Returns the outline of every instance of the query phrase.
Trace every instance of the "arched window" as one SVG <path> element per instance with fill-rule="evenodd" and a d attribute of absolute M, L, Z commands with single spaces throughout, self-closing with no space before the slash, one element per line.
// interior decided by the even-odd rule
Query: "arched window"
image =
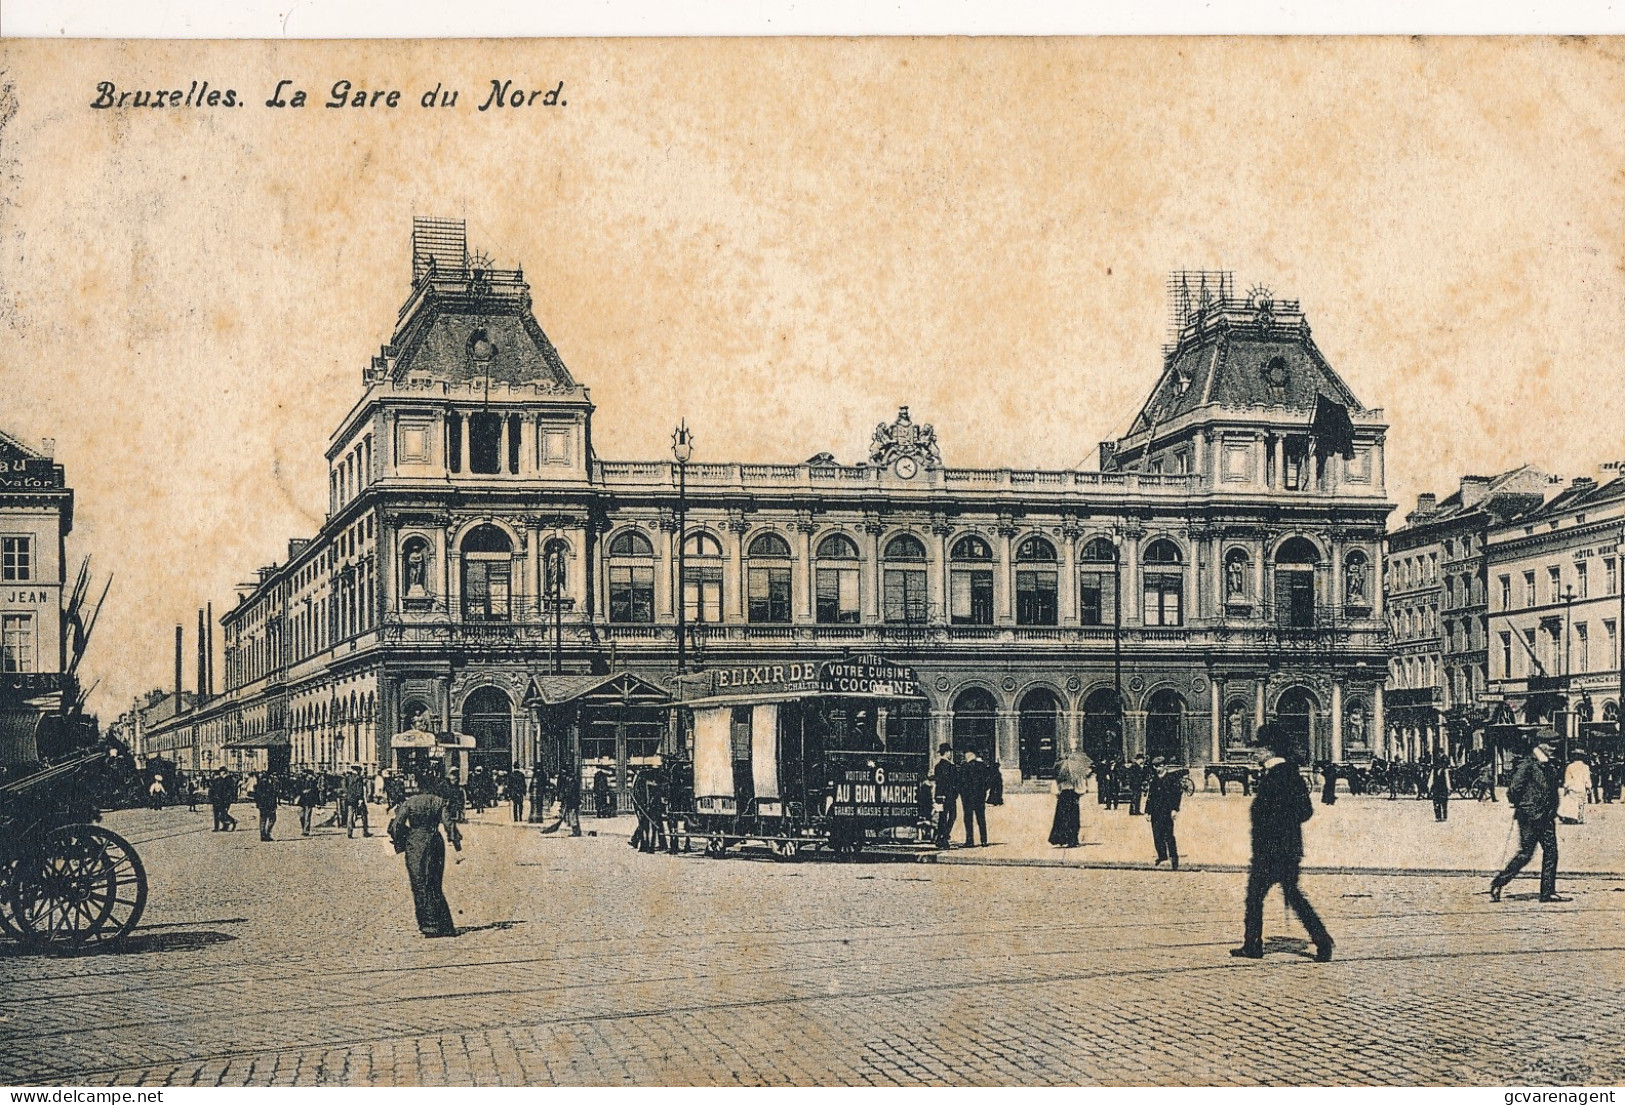
<path fill-rule="evenodd" d="M 690 532 L 685 541 L 684 546 L 685 556 L 694 557 L 721 557 L 722 551 L 720 544 L 715 537 L 703 531 Z"/>
<path fill-rule="evenodd" d="M 428 599 L 431 595 L 430 581 L 432 552 L 429 542 L 421 536 L 412 536 L 402 543 L 401 562 L 402 597 L 406 599 Z"/>
<path fill-rule="evenodd" d="M 1117 593 L 1117 547 L 1108 537 L 1096 537 L 1087 542 L 1080 551 L 1079 610 L 1081 625 L 1096 626 L 1114 623 L 1120 615 Z"/>
<path fill-rule="evenodd" d="M 1231 548 L 1225 555 L 1224 563 L 1225 581 L 1225 599 L 1227 603 L 1245 603 L 1250 590 L 1251 564 L 1250 557 L 1246 550 L 1239 548 Z"/>
<path fill-rule="evenodd" d="M 918 560 L 922 561 L 926 559 L 926 553 L 923 543 L 915 536 L 908 534 L 902 534 L 893 538 L 887 545 L 885 551 L 885 558 L 889 560 Z"/>
<path fill-rule="evenodd" d="M 754 538 L 750 544 L 747 555 L 754 557 L 785 559 L 790 558 L 791 552 L 788 544 L 784 538 L 775 533 L 770 532 L 761 534 Z"/>
<path fill-rule="evenodd" d="M 511 543 L 506 533 L 495 525 L 486 524 L 475 527 L 464 538 L 460 547 L 463 555 L 462 576 L 463 618 L 473 621 L 508 621 L 511 613 Z"/>
<path fill-rule="evenodd" d="M 1054 546 L 1043 537 L 1031 536 L 1021 541 L 1016 550 L 1016 620 L 1019 625 L 1050 626 L 1058 623 L 1058 605 L 1057 556 Z"/>
<path fill-rule="evenodd" d="M 696 625 L 721 623 L 722 619 L 723 581 L 722 550 L 717 538 L 703 531 L 694 531 L 687 535 L 684 542 L 683 599 L 685 620 L 690 624 Z"/>
<path fill-rule="evenodd" d="M 1275 558 L 1275 585 L 1274 589 L 1277 625 L 1296 628 L 1306 628 L 1316 625 L 1316 582 L 1319 554 L 1313 543 L 1302 537 L 1293 537 L 1284 542 L 1277 551 Z"/>
<path fill-rule="evenodd" d="M 1168 539 L 1158 539 L 1147 546 L 1142 557 L 1142 619 L 1145 626 L 1156 627 L 1178 626 L 1182 624 L 1183 573 L 1180 569 L 1181 557 L 1178 546 Z"/>
<path fill-rule="evenodd" d="M 994 618 L 994 588 L 992 564 L 993 552 L 988 542 L 979 536 L 967 535 L 955 542 L 950 552 L 950 618 L 953 624 L 976 625 L 992 625 Z"/>
<path fill-rule="evenodd" d="M 885 546 L 885 563 L 883 571 L 883 618 L 887 623 L 924 624 L 928 619 L 926 553 L 923 543 L 912 534 L 899 534 Z"/>
<path fill-rule="evenodd" d="M 751 623 L 784 624 L 791 621 L 791 584 L 790 547 L 783 537 L 771 532 L 758 535 L 749 545 L 748 554 L 750 562 L 747 573 L 747 617 Z"/>
<path fill-rule="evenodd" d="M 858 559 L 859 553 L 856 545 L 850 538 L 843 534 L 836 533 L 827 536 L 821 540 L 817 548 L 816 555 L 822 559 Z"/>
<path fill-rule="evenodd" d="M 857 624 L 861 619 L 859 554 L 856 544 L 844 534 L 828 534 L 819 542 L 816 552 L 818 560 L 815 576 L 816 594 L 816 619 L 821 624 Z"/>
<path fill-rule="evenodd" d="M 654 619 L 654 550 L 648 537 L 639 530 L 629 529 L 618 534 L 609 545 L 608 587 L 609 591 L 609 618 L 612 623 L 652 623 Z"/>
<path fill-rule="evenodd" d="M 649 538 L 639 530 L 631 529 L 618 534 L 610 544 L 609 553 L 610 557 L 653 557 L 653 549 Z"/>
<path fill-rule="evenodd" d="M 1123 751 L 1116 691 L 1112 686 L 1098 688 L 1089 694 L 1083 704 L 1082 749 L 1096 764 L 1122 757 Z"/>

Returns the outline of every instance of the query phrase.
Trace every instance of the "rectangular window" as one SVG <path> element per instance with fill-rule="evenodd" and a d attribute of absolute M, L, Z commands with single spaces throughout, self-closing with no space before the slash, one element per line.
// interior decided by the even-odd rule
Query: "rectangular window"
<path fill-rule="evenodd" d="M 1524 630 L 1525 656 L 1529 673 L 1534 674 L 1537 666 L 1541 666 L 1538 662 L 1538 654 L 1536 650 L 1536 628 L 1529 628 Z"/>
<path fill-rule="evenodd" d="M 464 570 L 464 616 L 470 620 L 481 621 L 506 621 L 510 613 L 510 590 L 511 566 L 510 561 L 466 560 Z"/>
<path fill-rule="evenodd" d="M 1617 633 L 1617 621 L 1613 619 L 1605 619 L 1603 623 L 1607 649 L 1607 662 L 1611 663 L 1618 671 L 1619 659 Z"/>
<path fill-rule="evenodd" d="M 0 617 L 0 669 L 7 673 L 32 673 L 36 671 L 36 658 L 34 614 L 6 614 Z"/>
<path fill-rule="evenodd" d="M 791 576 L 789 567 L 751 567 L 748 574 L 748 620 L 753 623 L 788 623 L 791 619 Z"/>
<path fill-rule="evenodd" d="M 451 473 L 461 473 L 463 426 L 462 416 L 457 413 L 448 413 L 445 420 L 447 445 L 447 467 Z"/>
<path fill-rule="evenodd" d="M 1524 607 L 1535 607 L 1538 603 L 1536 592 L 1535 574 L 1533 570 L 1523 572 L 1524 592 Z"/>
<path fill-rule="evenodd" d="M 653 567 L 648 565 L 612 566 L 609 571 L 610 599 L 610 621 L 618 623 L 653 623 L 654 587 Z"/>
<path fill-rule="evenodd" d="M 1504 611 L 1512 608 L 1512 585 L 1510 575 L 1501 575 L 1499 579 L 1500 597 L 1500 609 Z"/>
<path fill-rule="evenodd" d="M 883 618 L 887 623 L 925 624 L 928 616 L 927 587 L 927 572 L 923 569 L 887 568 L 883 576 Z"/>
<path fill-rule="evenodd" d="M 1080 580 L 1080 624 L 1087 626 L 1099 626 L 1105 624 L 1108 616 L 1112 578 L 1098 573 L 1084 573 Z"/>
<path fill-rule="evenodd" d="M 1513 672 L 1512 639 L 1510 632 L 1502 632 L 1500 636 L 1501 648 L 1501 658 L 1502 678 L 1511 679 Z"/>
<path fill-rule="evenodd" d="M 722 569 L 718 567 L 685 567 L 685 574 L 683 591 L 684 617 L 689 624 L 714 624 L 722 622 Z"/>
<path fill-rule="evenodd" d="M 1548 568 L 1549 592 L 1549 602 L 1554 603 L 1562 601 L 1562 574 L 1560 566 L 1552 566 Z"/>
<path fill-rule="evenodd" d="M 816 575 L 816 620 L 822 624 L 857 624 L 861 617 L 859 594 L 859 573 L 857 568 L 818 568 Z"/>
<path fill-rule="evenodd" d="M 501 441 L 504 419 L 499 415 L 489 411 L 480 411 L 469 416 L 469 465 L 471 472 L 478 474 L 498 474 L 501 470 Z"/>
<path fill-rule="evenodd" d="M 0 578 L 5 582 L 27 582 L 32 580 L 32 538 L 28 536 L 7 536 L 0 539 Z"/>
<path fill-rule="evenodd" d="M 1610 595 L 1617 594 L 1619 585 L 1618 568 L 1618 561 L 1614 558 L 1604 558 L 1604 568 L 1606 587 L 1606 593 Z"/>
<path fill-rule="evenodd" d="M 953 624 L 988 625 L 993 624 L 993 574 L 991 570 L 955 569 L 950 575 L 950 616 Z"/>
<path fill-rule="evenodd" d="M 1583 599 L 1588 596 L 1588 565 L 1584 562 L 1577 562 L 1575 566 L 1576 577 L 1575 586 L 1576 598 Z"/>
<path fill-rule="evenodd" d="M 586 732 L 582 734 L 580 743 L 582 760 L 587 762 L 600 761 L 614 762 L 617 758 L 616 726 L 613 722 L 593 721 L 587 727 Z"/>
<path fill-rule="evenodd" d="M 1017 590 L 1017 623 L 1021 625 L 1048 626 L 1057 624 L 1058 607 L 1057 594 L 1057 575 L 1055 569 L 1018 569 L 1016 574 Z"/>
<path fill-rule="evenodd" d="M 507 466 L 510 474 L 518 474 L 519 470 L 521 449 L 521 419 L 519 415 L 515 414 L 508 417 L 507 436 Z"/>
<path fill-rule="evenodd" d="M 1580 623 L 1574 626 L 1575 638 L 1574 644 L 1575 650 L 1575 672 L 1584 673 L 1590 671 L 1589 642 L 1588 624 Z"/>
<path fill-rule="evenodd" d="M 1177 626 L 1182 624 L 1182 575 L 1167 573 L 1148 573 L 1145 577 L 1143 593 L 1142 619 L 1145 626 Z"/>

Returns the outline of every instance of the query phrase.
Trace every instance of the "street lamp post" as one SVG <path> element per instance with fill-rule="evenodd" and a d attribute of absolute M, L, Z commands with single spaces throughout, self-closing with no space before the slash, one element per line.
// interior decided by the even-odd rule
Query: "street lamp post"
<path fill-rule="evenodd" d="M 694 438 L 684 419 L 672 433 L 672 451 L 678 467 L 679 482 L 677 518 L 677 582 L 676 591 L 677 613 L 677 672 L 680 677 L 686 670 L 686 508 L 686 467 L 693 455 Z"/>
<path fill-rule="evenodd" d="M 1125 717 L 1122 682 L 1122 604 L 1121 600 L 1122 582 L 1122 533 L 1115 530 L 1112 535 L 1114 554 L 1114 629 L 1113 642 L 1114 664 L 1114 700 L 1116 736 L 1118 747 L 1114 754 L 1121 756 L 1126 752 L 1125 739 Z"/>
<path fill-rule="evenodd" d="M 1576 596 L 1572 584 L 1565 587 L 1562 597 L 1565 605 L 1562 656 L 1562 688 L 1565 722 L 1562 738 L 1565 742 L 1573 739 L 1574 715 L 1569 703 L 1572 618 L 1572 607 Z"/>

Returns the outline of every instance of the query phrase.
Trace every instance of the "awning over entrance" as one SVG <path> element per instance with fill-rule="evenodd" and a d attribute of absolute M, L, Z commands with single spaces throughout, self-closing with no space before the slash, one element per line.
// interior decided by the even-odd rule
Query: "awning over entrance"
<path fill-rule="evenodd" d="M 555 707 L 571 704 L 591 706 L 660 707 L 673 703 L 671 694 L 656 684 L 629 671 L 603 675 L 548 675 L 531 677 L 523 705 Z"/>
<path fill-rule="evenodd" d="M 245 737 L 225 743 L 223 747 L 227 749 L 265 749 L 290 747 L 291 743 L 289 735 L 286 731 L 278 730 L 262 734 Z"/>

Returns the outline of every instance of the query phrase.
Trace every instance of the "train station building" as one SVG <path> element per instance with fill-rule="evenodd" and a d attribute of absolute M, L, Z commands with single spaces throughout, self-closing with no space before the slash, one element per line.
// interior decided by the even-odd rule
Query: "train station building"
<path fill-rule="evenodd" d="M 1382 730 L 1388 660 L 1380 572 L 1386 516 L 1383 413 L 1359 402 L 1318 349 L 1299 305 L 1261 291 L 1238 297 L 1227 274 L 1178 274 L 1169 284 L 1177 318 L 1172 343 L 1145 370 L 1148 397 L 1125 434 L 1100 445 L 1098 469 L 960 468 L 920 412 L 890 410 L 877 430 L 811 443 L 777 464 L 679 456 L 614 461 L 593 451 L 596 408 L 539 323 L 523 272 L 472 261 L 461 222 L 415 220 L 410 290 L 389 343 L 362 370 L 358 397 L 330 437 L 329 515 L 319 534 L 289 542 L 286 560 L 258 571 L 223 618 L 225 694 L 199 707 L 192 767 L 223 763 L 226 747 L 286 748 L 292 765 L 387 767 L 429 732 L 469 764 L 545 761 L 566 716 L 585 762 L 623 772 L 661 750 L 679 672 L 819 664 L 845 656 L 879 655 L 916 670 L 927 700 L 888 724 L 994 757 L 1012 782 L 1050 778 L 1061 753 L 1164 755 L 1195 766 L 1246 755 L 1254 730 L 1267 719 L 1291 725 L 1312 759 L 1365 760 Z"/>

